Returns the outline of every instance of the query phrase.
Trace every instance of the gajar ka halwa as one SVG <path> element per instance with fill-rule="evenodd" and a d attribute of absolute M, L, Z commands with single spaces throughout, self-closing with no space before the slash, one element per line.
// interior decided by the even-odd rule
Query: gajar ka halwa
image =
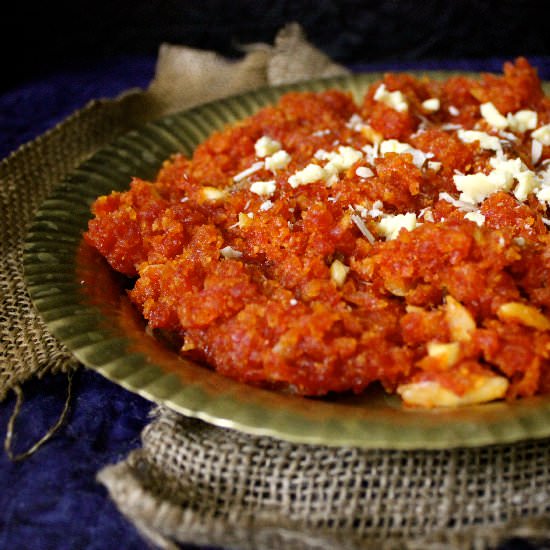
<path fill-rule="evenodd" d="M 167 330 L 181 337 L 181 354 L 207 363 L 222 374 L 243 382 L 310 396 L 349 391 L 359 393 L 376 381 L 412 406 L 450 406 L 535 395 L 550 390 L 550 220 L 545 217 L 550 199 L 550 98 L 544 96 L 536 70 L 523 57 L 504 65 L 503 75 L 455 76 L 443 81 L 391 73 L 370 87 L 359 105 L 344 91 L 287 93 L 274 105 L 214 134 L 197 147 L 191 159 L 178 154 L 164 162 L 154 182 L 134 179 L 129 190 L 97 198 L 85 239 L 101 253 L 114 269 L 136 280 L 128 295 L 153 329 Z"/>

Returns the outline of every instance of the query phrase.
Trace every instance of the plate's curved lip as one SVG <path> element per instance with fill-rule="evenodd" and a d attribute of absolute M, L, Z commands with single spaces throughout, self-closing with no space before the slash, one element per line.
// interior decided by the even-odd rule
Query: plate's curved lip
<path fill-rule="evenodd" d="M 442 449 L 500 444 L 550 436 L 550 397 L 537 397 L 512 403 L 495 403 L 452 411 L 415 411 L 396 406 L 391 397 L 384 397 L 380 410 L 372 410 L 290 396 L 242 385 L 209 371 L 197 383 L 192 380 L 183 384 L 174 373 L 168 373 L 143 353 L 129 352 L 131 342 L 127 335 L 105 324 L 105 317 L 82 297 L 76 271 L 76 257 L 82 233 L 90 216 L 89 205 L 96 196 L 110 192 L 116 184 L 120 190 L 128 186 L 131 176 L 150 177 L 164 159 L 177 150 L 188 152 L 211 131 L 241 118 L 274 101 L 285 92 L 307 90 L 318 91 L 334 87 L 346 89 L 357 95 L 369 84 L 381 77 L 382 73 L 361 73 L 263 88 L 211 102 L 151 122 L 118 138 L 100 150 L 63 180 L 41 207 L 29 229 L 23 256 L 25 278 L 31 298 L 50 332 L 68 347 L 79 361 L 127 389 L 185 415 L 203 420 L 211 424 L 260 436 L 268 436 L 303 444 L 394 449 Z M 416 71 L 436 78 L 463 73 L 456 71 Z M 342 411 L 338 414 L 319 419 L 317 412 Z M 182 364 L 182 368 L 194 370 L 200 367 Z M 350 418 L 358 410 L 366 414 Z M 223 390 L 212 394 L 211 389 Z"/>

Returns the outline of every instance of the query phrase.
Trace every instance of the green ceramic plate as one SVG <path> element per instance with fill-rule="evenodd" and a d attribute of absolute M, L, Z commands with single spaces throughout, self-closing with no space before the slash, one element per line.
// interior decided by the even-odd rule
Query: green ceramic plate
<path fill-rule="evenodd" d="M 125 296 L 122 280 L 108 269 L 105 262 L 82 243 L 82 234 L 90 217 L 89 206 L 97 196 L 127 188 L 133 175 L 147 179 L 154 175 L 163 160 L 176 151 L 190 154 L 196 145 L 216 129 L 251 114 L 289 90 L 321 90 L 333 87 L 349 90 L 359 98 L 378 74 L 366 74 L 311 82 L 278 88 L 263 89 L 208 104 L 164 118 L 125 135 L 97 153 L 60 184 L 53 195 L 43 204 L 28 234 L 24 256 L 26 278 L 31 297 L 51 332 L 69 348 L 82 363 L 128 389 L 182 413 L 217 425 L 302 443 L 400 449 L 476 446 L 550 436 L 550 398 L 525 399 L 511 404 L 495 403 L 452 410 L 412 410 L 403 407 L 399 399 L 374 389 L 361 396 L 344 396 L 331 400 L 294 397 L 239 384 L 208 369 L 181 358 L 146 332 L 143 323 Z"/>

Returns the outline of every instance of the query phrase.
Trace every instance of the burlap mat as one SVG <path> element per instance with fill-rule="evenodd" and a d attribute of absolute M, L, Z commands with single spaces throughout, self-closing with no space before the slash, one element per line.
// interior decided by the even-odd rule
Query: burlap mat
<path fill-rule="evenodd" d="M 507 536 L 520 535 L 543 539 L 550 530 L 550 444 L 545 441 L 479 449 L 421 452 L 377 451 L 297 445 L 263 437 L 252 437 L 184 418 L 166 409 L 159 409 L 153 422 L 143 431 L 143 447 L 118 464 L 104 469 L 98 476 L 120 509 L 152 543 L 167 549 L 188 542 L 246 549 L 395 548 L 487 548 Z M 241 62 L 229 62 L 209 52 L 166 46 L 161 47 L 155 79 L 147 92 L 133 91 L 116 100 L 95 101 L 42 137 L 18 150 L 0 166 L 0 401 L 9 389 L 34 376 L 74 367 L 70 354 L 48 333 L 34 311 L 24 287 L 21 259 L 25 227 L 44 198 L 58 181 L 91 154 L 119 134 L 159 115 L 264 84 L 277 84 L 305 78 L 337 74 L 343 71 L 306 42 L 299 28 L 293 24 L 280 32 L 273 46 L 253 45 Z"/>
<path fill-rule="evenodd" d="M 279 548 L 303 550 L 332 549 L 354 550 L 368 548 L 384 549 L 405 548 L 411 550 L 466 548 L 488 548 L 513 535 L 543 539 L 550 531 L 550 447 L 547 442 L 528 442 L 515 445 L 439 451 L 415 451 L 367 450 L 293 444 L 266 437 L 254 437 L 182 417 L 166 409 L 158 409 L 155 420 L 142 433 L 143 448 L 133 452 L 124 462 L 106 468 L 98 474 L 122 512 L 151 540 L 163 548 L 173 548 L 174 541 L 216 545 L 226 548 L 274 550 Z"/>

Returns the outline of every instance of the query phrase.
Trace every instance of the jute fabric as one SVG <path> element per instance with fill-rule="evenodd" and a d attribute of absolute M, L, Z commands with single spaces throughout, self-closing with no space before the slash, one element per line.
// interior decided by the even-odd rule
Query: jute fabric
<path fill-rule="evenodd" d="M 543 541 L 550 530 L 550 446 L 547 441 L 526 442 L 513 445 L 439 451 L 391 451 L 299 445 L 264 437 L 255 437 L 185 418 L 161 407 L 142 435 L 142 447 L 117 464 L 105 468 L 97 475 L 122 513 L 132 521 L 147 540 L 162 548 L 175 548 L 181 543 L 207 544 L 239 549 L 404 548 L 417 549 L 456 548 L 487 548 L 514 534 Z M 308 44 L 298 26 L 291 25 L 280 32 L 273 46 L 261 44 L 250 46 L 241 62 L 228 61 L 212 53 L 165 45 L 161 48 L 155 78 L 147 91 L 132 91 L 115 100 L 95 101 L 46 134 L 20 149 L 0 164 L 0 400 L 12 389 L 32 377 L 73 368 L 77 365 L 65 348 L 50 335 L 34 310 L 25 288 L 21 260 L 26 229 L 41 202 L 61 179 L 91 154 L 120 134 L 148 120 L 211 99 L 263 85 L 338 74 L 345 71 Z"/>
<path fill-rule="evenodd" d="M 0 163 L 0 401 L 4 398 L 9 389 L 35 376 L 72 368 L 76 365 L 69 352 L 48 332 L 33 307 L 25 287 L 22 263 L 23 248 L 27 227 L 32 220 L 39 206 L 59 181 L 99 147 L 132 126 L 132 116 L 128 116 L 137 97 L 133 92 L 118 101 L 95 101 L 41 137 L 22 147 Z"/>
<path fill-rule="evenodd" d="M 213 427 L 201 421 L 185 418 L 161 407 L 142 435 L 142 448 L 131 453 L 124 462 L 105 468 L 99 475 L 122 512 L 148 537 L 162 548 L 173 548 L 176 542 L 192 542 L 238 549 L 395 549 L 491 548 L 512 535 L 543 538 L 550 532 L 550 447 L 547 442 L 526 442 L 515 445 L 436 451 L 397 451 L 298 445 L 266 437 L 249 436 L 232 430 Z"/>

